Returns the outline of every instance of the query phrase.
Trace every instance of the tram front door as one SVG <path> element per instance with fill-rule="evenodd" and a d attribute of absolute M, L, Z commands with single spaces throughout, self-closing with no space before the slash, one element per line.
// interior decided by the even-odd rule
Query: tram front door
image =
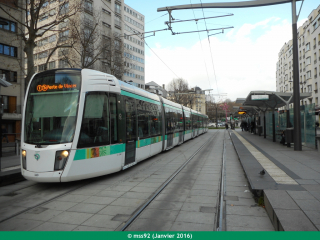
<path fill-rule="evenodd" d="M 134 98 L 126 97 L 125 101 L 126 117 L 126 137 L 125 158 L 125 165 L 135 162 L 136 152 L 136 137 L 137 139 L 136 132 L 136 117 L 135 102 Z"/>

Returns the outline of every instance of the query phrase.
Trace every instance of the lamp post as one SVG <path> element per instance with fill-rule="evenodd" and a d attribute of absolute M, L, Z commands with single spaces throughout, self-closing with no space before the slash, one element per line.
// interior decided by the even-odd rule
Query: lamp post
<path fill-rule="evenodd" d="M 296 2 L 301 0 L 258 0 L 254 1 L 231 2 L 215 3 L 210 3 L 192 4 L 173 6 L 169 6 L 157 9 L 158 12 L 163 11 L 168 11 L 171 13 L 172 10 L 195 9 L 212 8 L 239 8 L 260 7 L 280 4 L 287 3 L 291 3 L 292 13 L 292 29 L 293 51 L 293 86 L 294 120 L 294 150 L 298 151 L 302 151 L 301 136 L 301 127 L 300 104 L 299 79 L 299 68 L 298 55 L 297 32 L 297 21 L 298 17 L 296 13 Z M 171 14 L 168 15 L 171 16 Z"/>

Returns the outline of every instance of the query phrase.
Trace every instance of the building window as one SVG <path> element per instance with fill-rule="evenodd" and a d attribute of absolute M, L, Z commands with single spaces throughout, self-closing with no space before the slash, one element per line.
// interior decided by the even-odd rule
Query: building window
<path fill-rule="evenodd" d="M 307 43 L 306 46 L 306 51 L 309 51 L 310 49 L 310 43 Z"/>
<path fill-rule="evenodd" d="M 46 69 L 46 64 L 43 64 L 39 65 L 39 69 L 38 67 L 39 71 L 38 69 L 39 72 L 47 70 Z"/>
<path fill-rule="evenodd" d="M 309 58 L 306 58 L 306 65 L 310 65 L 311 63 L 311 57 L 307 57 Z"/>
<path fill-rule="evenodd" d="M 16 32 L 17 26 L 16 28 L 16 23 L 3 18 L 0 20 L 7 22 L 7 25 L 1 25 L 0 23 L 0 29 L 2 29 L 13 32 Z"/>
<path fill-rule="evenodd" d="M 65 3 L 65 4 L 59 6 L 59 15 L 63 15 L 66 14 L 69 10 L 69 3 Z"/>
<path fill-rule="evenodd" d="M 45 51 L 40 53 L 39 52 L 38 57 L 39 59 L 46 58 L 48 55 L 48 51 Z"/>
<path fill-rule="evenodd" d="M 312 92 L 312 85 L 308 85 L 308 92 Z"/>
<path fill-rule="evenodd" d="M 311 77 L 311 71 L 308 71 L 307 74 L 307 79 L 310 79 Z"/>
<path fill-rule="evenodd" d="M 17 72 L 12 71 L 8 70 L 0 69 L 0 74 L 4 74 L 6 79 L 5 80 L 9 82 L 17 82 Z"/>
<path fill-rule="evenodd" d="M 3 44 L 0 44 L 0 54 L 1 54 L 13 57 L 17 57 L 17 47 L 15 47 Z"/>
<path fill-rule="evenodd" d="M 54 69 L 55 67 L 55 61 L 51 61 L 53 62 L 49 62 L 48 70 L 49 69 Z"/>
<path fill-rule="evenodd" d="M 115 12 L 121 14 L 121 6 L 119 4 L 115 3 Z"/>
<path fill-rule="evenodd" d="M 16 97 L 12 96 L 2 96 L 3 110 L 4 113 L 16 113 L 17 110 Z"/>

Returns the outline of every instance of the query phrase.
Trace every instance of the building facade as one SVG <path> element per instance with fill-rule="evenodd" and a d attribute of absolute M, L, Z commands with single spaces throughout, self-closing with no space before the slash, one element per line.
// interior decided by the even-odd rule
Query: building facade
<path fill-rule="evenodd" d="M 123 80 L 131 84 L 144 89 L 145 87 L 145 46 L 144 41 L 145 17 L 140 13 L 129 6 L 125 4 L 123 9 L 124 11 L 124 44 L 125 48 L 124 51 L 124 55 L 126 58 L 127 69 L 124 74 Z"/>
<path fill-rule="evenodd" d="M 312 97 L 302 100 L 300 105 L 305 105 L 314 103 L 317 109 L 319 106 L 320 95 L 319 91 L 320 77 L 320 5 L 312 11 L 308 17 L 308 19 L 298 30 L 298 42 L 299 76 L 299 84 L 300 92 L 303 93 L 307 92 L 312 93 Z M 293 58 L 292 39 L 289 42 L 284 44 L 278 55 L 278 61 L 276 65 L 276 90 L 280 92 L 293 92 Z"/>
<path fill-rule="evenodd" d="M 124 0 L 99 0 L 95 1 L 89 0 L 85 0 L 83 6 L 83 11 L 72 17 L 79 19 L 82 23 L 82 30 L 84 35 L 93 30 L 100 35 L 92 39 L 88 48 L 93 49 L 84 58 L 95 62 L 89 68 L 109 73 L 126 82 L 144 89 L 145 81 L 144 73 L 145 69 L 144 54 L 144 41 L 139 38 L 144 35 L 138 34 L 144 32 L 144 16 L 128 6 L 124 4 Z M 64 68 L 70 67 L 73 56 L 69 47 L 59 47 L 50 57 L 48 64 L 45 64 L 50 53 L 57 45 L 68 44 L 68 39 L 74 38 L 70 25 L 75 21 L 70 20 L 62 23 L 57 26 L 58 33 L 51 31 L 46 33 L 36 41 L 37 46 L 34 51 L 35 65 L 36 72 L 44 71 L 45 69 Z M 60 8 L 64 1 L 50 1 L 41 13 L 44 17 L 39 19 L 39 24 L 46 25 L 50 20 L 50 15 L 54 16 L 56 9 Z M 107 40 L 114 46 L 103 52 L 97 57 L 100 50 L 100 46 L 105 44 Z M 85 46 L 79 45 L 78 49 L 84 49 Z M 82 63 L 77 65 L 74 67 L 81 67 Z M 116 71 L 122 68 L 121 73 Z"/>
<path fill-rule="evenodd" d="M 10 16 L 0 9 L 0 32 L 1 36 L 0 41 L 0 74 L 5 74 L 5 80 L 11 83 L 12 85 L 8 87 L 1 87 L 0 96 L 1 96 L 0 103 L 2 104 L 3 110 L 2 122 L 0 127 L 4 127 L 8 132 L 8 138 L 10 142 L 14 142 L 15 138 L 20 138 L 21 126 L 21 112 L 24 100 L 25 87 L 23 65 L 23 40 L 17 35 L 21 34 L 21 25 L 24 21 L 24 16 L 22 11 L 15 4 L 16 1 L 10 0 L 0 0 L 0 5 L 10 13 Z"/>

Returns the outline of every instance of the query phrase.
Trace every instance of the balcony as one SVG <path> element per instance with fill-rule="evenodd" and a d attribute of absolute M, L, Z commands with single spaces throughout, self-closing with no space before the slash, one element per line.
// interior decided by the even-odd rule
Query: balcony
<path fill-rule="evenodd" d="M 305 55 L 303 55 L 303 59 L 305 59 Z"/>
<path fill-rule="evenodd" d="M 317 60 L 314 60 L 314 64 L 318 63 L 317 62 Z"/>
<path fill-rule="evenodd" d="M 317 74 L 315 74 L 314 76 L 315 80 L 317 78 Z"/>
<path fill-rule="evenodd" d="M 316 45 L 315 46 L 314 44 L 313 49 L 316 49 Z"/>

